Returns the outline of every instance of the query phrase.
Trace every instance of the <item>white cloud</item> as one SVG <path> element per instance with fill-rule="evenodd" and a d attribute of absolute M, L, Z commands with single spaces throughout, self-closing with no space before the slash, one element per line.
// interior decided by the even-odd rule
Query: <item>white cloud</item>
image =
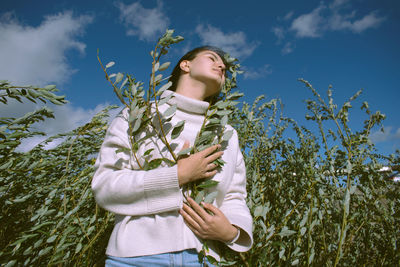
<path fill-rule="evenodd" d="M 278 27 L 273 27 L 271 31 L 274 33 L 278 40 L 277 41 L 278 44 L 284 39 L 285 35 L 285 29 L 283 27 L 277 26 Z"/>
<path fill-rule="evenodd" d="M 329 5 L 329 8 L 332 9 L 338 9 L 343 7 L 344 5 L 345 4 L 349 2 L 349 0 L 334 0 L 332 4 Z"/>
<path fill-rule="evenodd" d="M 39 136 L 27 139 L 23 141 L 19 148 L 20 151 L 28 151 L 47 138 L 54 135 L 68 132 L 90 121 L 93 116 L 105 108 L 109 104 L 105 103 L 97 105 L 94 109 L 86 109 L 69 104 L 61 106 L 51 105 L 50 107 L 54 112 L 55 119 L 49 118 L 42 122 L 35 123 L 33 126 L 34 130 L 45 132 L 47 136 Z M 0 117 L 19 117 L 27 113 L 39 108 L 39 106 L 29 102 L 22 104 L 16 101 L 11 101 L 6 105 L 0 105 Z M 57 140 L 47 146 L 46 149 L 52 148 L 59 144 L 62 140 Z M 120 109 L 115 109 L 110 112 L 112 118 Z"/>
<path fill-rule="evenodd" d="M 219 29 L 210 25 L 205 26 L 201 24 L 196 27 L 196 32 L 201 39 L 203 44 L 206 44 L 216 46 L 228 52 L 231 56 L 242 59 L 251 55 L 255 49 L 259 44 L 254 42 L 250 43 L 248 42 L 245 33 L 241 32 L 224 33 Z"/>
<path fill-rule="evenodd" d="M 163 5 L 161 1 L 157 1 L 157 5 L 155 8 L 151 9 L 144 8 L 138 1 L 129 5 L 125 5 L 123 2 L 118 2 L 117 5 L 120 11 L 120 19 L 127 28 L 126 34 L 129 36 L 138 36 L 140 40 L 153 41 L 159 36 L 164 33 L 168 26 L 170 22 L 169 18 L 164 14 L 163 9 Z"/>
<path fill-rule="evenodd" d="M 273 72 L 270 65 L 268 64 L 265 65 L 257 69 L 247 68 L 249 67 L 243 66 L 242 67 L 242 68 L 244 72 L 243 74 L 245 79 L 253 79 L 253 80 L 265 77 Z"/>
<path fill-rule="evenodd" d="M 284 46 L 281 51 L 282 54 L 285 55 L 293 52 L 294 48 L 294 44 L 291 42 L 287 42 Z"/>
<path fill-rule="evenodd" d="M 353 31 L 353 32 L 360 33 L 370 28 L 376 28 L 386 19 L 383 17 L 378 17 L 375 12 L 371 12 L 371 13 L 365 16 L 361 19 L 357 20 L 352 23 L 351 22 L 351 27 L 349 29 Z"/>
<path fill-rule="evenodd" d="M 392 126 L 387 126 L 389 127 L 385 127 L 383 132 L 379 130 L 374 132 L 370 134 L 369 138 L 370 138 L 372 142 L 376 143 L 385 142 L 389 141 L 400 140 L 400 128 L 399 128 L 396 130 L 394 130 Z"/>
<path fill-rule="evenodd" d="M 336 12 L 334 12 L 334 14 L 328 18 L 327 23 L 327 29 L 329 29 L 333 31 L 338 31 L 347 29 L 352 26 L 351 25 L 350 19 L 354 18 L 354 17 L 356 14 L 355 10 L 351 13 L 343 15 Z"/>
<path fill-rule="evenodd" d="M 11 13 L 3 14 L 0 19 L 0 59 L 0 79 L 6 79 L 21 84 L 31 84 L 42 85 L 55 82 L 59 84 L 67 80 L 75 71 L 69 65 L 65 56 L 65 52 L 72 49 L 84 53 L 86 45 L 82 42 L 78 41 L 78 37 L 83 34 L 84 28 L 94 19 L 89 16 L 84 16 L 74 17 L 72 12 L 64 12 L 56 15 L 46 16 L 41 24 L 36 27 L 21 24 Z"/>
<path fill-rule="evenodd" d="M 316 8 L 311 12 L 307 14 L 302 15 L 293 20 L 290 29 L 294 31 L 297 37 L 316 37 L 320 36 L 320 32 L 321 24 L 323 21 L 323 19 L 320 13 L 326 7 L 322 5 L 321 5 L 320 6 Z"/>
<path fill-rule="evenodd" d="M 287 13 L 283 18 L 283 20 L 287 20 L 291 19 L 294 14 L 294 11 L 291 11 Z"/>
<path fill-rule="evenodd" d="M 277 45 L 285 45 L 282 49 L 283 54 L 291 53 L 293 51 L 294 43 L 296 38 L 315 38 L 320 37 L 328 32 L 349 31 L 358 34 L 370 29 L 379 27 L 386 18 L 386 17 L 380 15 L 377 10 L 371 12 L 363 16 L 358 15 L 358 10 L 352 8 L 350 0 L 334 0 L 329 6 L 325 5 L 322 1 L 318 6 L 308 13 L 295 16 L 293 11 L 288 12 L 283 19 L 277 17 L 281 25 L 275 26 L 271 30 L 277 38 Z M 292 39 L 289 41 L 286 39 Z"/>
<path fill-rule="evenodd" d="M 293 20 L 290 29 L 294 31 L 297 37 L 318 37 L 328 31 L 336 31 L 349 30 L 355 33 L 361 33 L 371 28 L 377 28 L 386 18 L 378 16 L 376 11 L 373 11 L 361 18 L 356 18 L 357 11 L 353 10 L 346 13 L 343 6 L 349 1 L 347 0 L 337 0 L 328 8 L 322 4 L 321 4 L 310 13 L 301 15 Z M 325 12 L 324 16 L 321 15 L 322 12 Z"/>

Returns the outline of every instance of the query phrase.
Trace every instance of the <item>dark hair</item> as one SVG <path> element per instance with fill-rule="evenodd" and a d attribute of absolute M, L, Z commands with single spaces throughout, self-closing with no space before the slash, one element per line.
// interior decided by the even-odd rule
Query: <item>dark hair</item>
<path fill-rule="evenodd" d="M 197 55 L 198 54 L 203 51 L 211 51 L 216 53 L 222 60 L 226 67 L 228 67 L 228 65 L 226 61 L 224 56 L 226 53 L 222 50 L 219 48 L 212 46 L 202 46 L 194 49 L 186 53 L 178 62 L 174 68 L 169 79 L 172 83 L 171 87 L 169 87 L 169 90 L 174 91 L 176 91 L 177 84 L 181 75 L 181 72 L 180 63 L 185 60 L 193 60 Z"/>

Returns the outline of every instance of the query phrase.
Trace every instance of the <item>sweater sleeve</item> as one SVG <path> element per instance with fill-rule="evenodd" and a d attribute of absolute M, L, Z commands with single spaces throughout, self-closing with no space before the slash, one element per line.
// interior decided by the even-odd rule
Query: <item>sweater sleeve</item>
<path fill-rule="evenodd" d="M 95 171 L 91 186 L 97 203 L 105 209 L 118 214 L 135 216 L 155 214 L 168 211 L 177 210 L 182 207 L 183 199 L 179 186 L 177 174 L 177 166 L 167 167 L 162 167 L 155 169 L 146 171 L 134 169 L 132 165 L 136 164 L 129 152 L 120 152 L 116 153 L 117 149 L 126 148 L 130 149 L 128 134 L 127 135 L 128 123 L 121 112 L 113 121 L 108 130 L 98 156 L 95 166 Z"/>
<path fill-rule="evenodd" d="M 240 236 L 236 241 L 226 245 L 233 250 L 240 252 L 248 251 L 251 247 L 253 243 L 252 225 L 253 221 L 249 209 L 246 204 L 246 171 L 243 157 L 238 144 L 238 138 L 235 130 L 232 137 L 234 144 L 237 149 L 237 157 L 234 174 L 220 209 L 232 224 L 240 228 Z"/>

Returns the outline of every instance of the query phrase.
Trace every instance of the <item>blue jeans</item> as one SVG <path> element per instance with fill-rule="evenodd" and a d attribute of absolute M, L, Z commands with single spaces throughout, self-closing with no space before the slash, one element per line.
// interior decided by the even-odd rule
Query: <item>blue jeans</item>
<path fill-rule="evenodd" d="M 193 249 L 189 249 L 182 251 L 167 253 L 145 256 L 131 257 L 118 257 L 108 256 L 105 263 L 105 267 L 127 267 L 131 266 L 140 267 L 151 267 L 155 266 L 160 267 L 203 267 L 207 266 L 212 267 L 216 267 L 205 260 L 205 263 L 199 263 L 197 250 Z"/>

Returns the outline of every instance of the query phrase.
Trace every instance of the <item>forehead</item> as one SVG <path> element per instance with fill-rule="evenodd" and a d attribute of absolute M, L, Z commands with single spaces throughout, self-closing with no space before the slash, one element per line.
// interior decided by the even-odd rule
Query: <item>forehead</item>
<path fill-rule="evenodd" d="M 199 56 L 206 55 L 210 55 L 219 60 L 223 62 L 222 58 L 215 52 L 208 50 L 204 50 L 206 51 L 202 51 L 197 54 L 196 57 Z"/>

